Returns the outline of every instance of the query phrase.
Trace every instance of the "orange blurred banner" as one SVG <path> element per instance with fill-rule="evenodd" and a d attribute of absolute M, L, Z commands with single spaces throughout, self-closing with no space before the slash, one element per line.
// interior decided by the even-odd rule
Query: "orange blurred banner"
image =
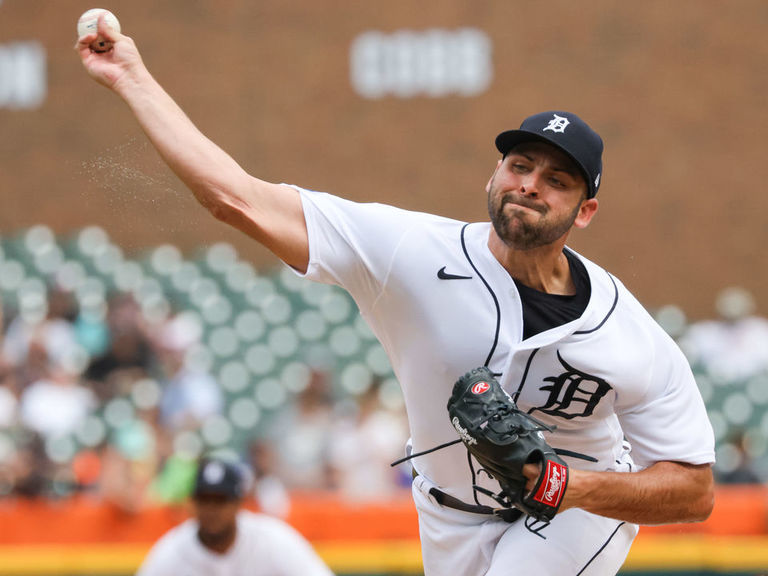
<path fill-rule="evenodd" d="M 152 543 L 169 529 L 189 517 L 187 506 L 157 506 L 130 513 L 85 497 L 56 502 L 43 500 L 35 501 L 10 499 L 0 500 L 0 545 L 102 543 Z M 292 512 L 286 520 L 312 541 L 401 540 L 418 539 L 418 524 L 415 510 L 409 494 L 399 499 L 378 503 L 352 503 L 328 493 L 294 493 L 292 497 Z M 760 535 L 768 533 L 768 488 L 761 486 L 723 486 L 717 488 L 715 508 L 709 519 L 701 523 L 643 527 L 642 534 L 661 534 Z"/>

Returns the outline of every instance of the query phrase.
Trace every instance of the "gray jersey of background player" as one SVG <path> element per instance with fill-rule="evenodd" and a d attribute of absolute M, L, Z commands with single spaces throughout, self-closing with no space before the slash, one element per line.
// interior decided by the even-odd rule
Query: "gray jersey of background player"
<path fill-rule="evenodd" d="M 469 460 L 463 446 L 453 446 L 414 458 L 414 499 L 418 513 L 425 574 L 484 575 L 552 573 L 608 574 L 618 572 L 640 525 L 698 521 L 708 518 L 713 506 L 714 438 L 707 414 L 684 356 L 616 277 L 565 246 L 571 228 L 586 228 L 597 212 L 601 171 L 602 139 L 575 115 L 561 111 L 538 114 L 525 120 L 520 129 L 501 133 L 495 143 L 502 154 L 486 186 L 490 222 L 466 223 L 378 204 L 362 204 L 253 177 L 199 131 L 145 68 L 133 40 L 101 26 L 98 31 L 115 45 L 106 55 L 89 50 L 94 36 L 81 37 L 76 48 L 90 76 L 122 97 L 163 159 L 213 215 L 261 243 L 300 274 L 314 280 L 338 284 L 350 292 L 388 354 L 404 393 L 414 453 L 423 452 L 457 438 L 444 408 L 455 380 L 468 370 L 485 364 L 524 410 L 558 429 L 546 438 L 556 448 L 569 449 L 570 478 L 557 517 L 539 534 L 486 512 L 494 503 L 473 490 L 473 483 L 492 491 L 499 487 Z M 537 466 L 525 468 L 531 483 L 539 474 Z"/>
<path fill-rule="evenodd" d="M 205 458 L 199 464 L 192 497 L 194 517 L 171 529 L 153 546 L 137 572 L 137 576 L 174 576 L 180 574 L 193 576 L 332 576 L 332 573 L 305 538 L 292 527 L 280 519 L 242 509 L 243 496 L 246 490 L 246 477 L 238 464 L 214 458 Z"/>

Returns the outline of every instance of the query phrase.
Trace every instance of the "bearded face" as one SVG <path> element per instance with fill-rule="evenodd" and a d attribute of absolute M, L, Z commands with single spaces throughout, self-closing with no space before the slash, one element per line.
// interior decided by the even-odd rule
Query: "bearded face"
<path fill-rule="evenodd" d="M 487 186 L 489 217 L 499 238 L 509 247 L 518 250 L 529 250 L 551 244 L 566 235 L 573 226 L 580 212 L 586 191 L 583 177 L 570 159 L 553 147 L 542 143 L 532 142 L 519 145 L 509 152 L 499 164 Z"/>
<path fill-rule="evenodd" d="M 505 192 L 496 188 L 494 176 L 491 183 L 488 199 L 488 210 L 490 219 L 496 233 L 503 242 L 510 247 L 519 250 L 528 250 L 550 244 L 565 235 L 572 227 L 580 209 L 579 204 L 564 212 L 556 212 L 547 205 L 511 192 Z"/>

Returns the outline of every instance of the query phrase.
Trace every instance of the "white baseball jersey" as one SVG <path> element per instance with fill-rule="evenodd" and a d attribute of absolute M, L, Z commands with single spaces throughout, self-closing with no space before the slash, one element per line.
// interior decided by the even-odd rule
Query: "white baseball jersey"
<path fill-rule="evenodd" d="M 139 576 L 332 576 L 332 573 L 315 552 L 309 543 L 293 528 L 279 519 L 241 509 L 237 517 L 237 537 L 231 548 L 224 554 L 214 553 L 202 545 L 197 538 L 198 523 L 193 518 L 170 530 L 153 546 L 136 575 Z"/>
<path fill-rule="evenodd" d="M 663 460 L 701 464 L 714 462 L 714 435 L 688 363 L 677 346 L 614 276 L 577 254 L 586 269 L 591 289 L 589 301 L 580 318 L 524 339 L 521 299 L 514 281 L 488 249 L 490 223 L 468 223 L 379 204 L 359 204 L 326 194 L 300 189 L 309 238 L 309 264 L 305 277 L 346 288 L 388 354 L 405 399 L 414 454 L 457 439 L 446 406 L 455 381 L 472 368 L 487 365 L 520 408 L 557 430 L 544 436 L 553 447 L 580 455 L 563 458 L 574 468 L 631 472 Z M 557 515 L 540 536 L 528 531 L 523 520 L 509 524 L 492 516 L 463 512 L 439 505 L 430 491 L 435 487 L 469 504 L 497 505 L 491 498 L 473 492 L 473 483 L 497 493 L 499 488 L 468 455 L 461 443 L 410 460 L 419 474 L 412 486 L 417 510 L 425 575 L 500 576 L 559 573 L 604 576 L 619 572 L 639 526 L 574 508 Z"/>
<path fill-rule="evenodd" d="M 404 394 L 414 452 L 427 450 L 458 437 L 447 416 L 446 404 L 456 379 L 475 367 L 487 365 L 523 411 L 558 429 L 545 435 L 551 446 L 583 455 L 588 459 L 565 457 L 569 465 L 579 469 L 632 471 L 663 460 L 701 464 L 714 462 L 714 435 L 686 357 L 617 278 L 581 256 L 591 283 L 591 297 L 582 317 L 524 340 L 521 302 L 514 281 L 488 249 L 490 223 L 467 223 L 423 213 L 411 212 L 380 204 L 359 204 L 330 195 L 300 189 L 309 237 L 310 258 L 306 278 L 341 286 L 349 292 L 388 354 Z M 464 446 L 459 444 L 413 459 L 415 470 L 446 492 L 468 503 L 474 503 L 473 475 Z M 481 474 L 474 482 L 498 492 L 498 484 Z M 494 505 L 492 500 L 480 496 L 481 504 Z"/>

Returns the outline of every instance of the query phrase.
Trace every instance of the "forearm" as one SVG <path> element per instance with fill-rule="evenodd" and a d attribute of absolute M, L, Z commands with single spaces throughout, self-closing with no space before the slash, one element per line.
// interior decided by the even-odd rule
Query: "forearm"
<path fill-rule="evenodd" d="M 306 268 L 308 257 L 307 237 L 299 195 L 294 189 L 254 178 L 242 169 L 233 158 L 203 134 L 145 68 L 139 67 L 125 75 L 115 84 L 114 89 L 128 105 L 145 133 L 166 163 L 191 191 L 199 202 L 218 219 L 240 230 L 265 246 L 285 262 L 300 271 Z"/>
<path fill-rule="evenodd" d="M 165 162 L 192 192 L 201 204 L 216 215 L 227 207 L 245 202 L 246 192 L 250 186 L 250 177 L 230 156 L 201 132 L 197 128 L 182 110 L 145 68 L 124 75 L 114 89 L 129 106 L 142 129 Z"/>
<path fill-rule="evenodd" d="M 713 505 L 713 482 L 709 465 L 697 466 L 671 462 L 660 462 L 640 472 L 635 473 L 595 472 L 571 469 L 571 474 L 561 510 L 577 507 L 596 514 L 639 524 L 659 524 L 702 521 L 708 517 Z"/>
<path fill-rule="evenodd" d="M 93 79 L 117 93 L 128 105 L 147 136 L 162 158 L 192 192 L 200 203 L 217 218 L 247 234 L 262 244 L 286 263 L 300 271 L 306 270 L 309 256 L 308 235 L 299 192 L 291 187 L 268 183 L 249 175 L 223 150 L 201 133 L 176 103 L 154 79 L 144 65 L 133 40 L 116 32 L 100 16 L 97 34 L 112 43 L 112 48 L 106 52 L 95 52 L 90 44 L 98 37 L 96 32 L 80 37 L 75 47 L 87 72 Z"/>

